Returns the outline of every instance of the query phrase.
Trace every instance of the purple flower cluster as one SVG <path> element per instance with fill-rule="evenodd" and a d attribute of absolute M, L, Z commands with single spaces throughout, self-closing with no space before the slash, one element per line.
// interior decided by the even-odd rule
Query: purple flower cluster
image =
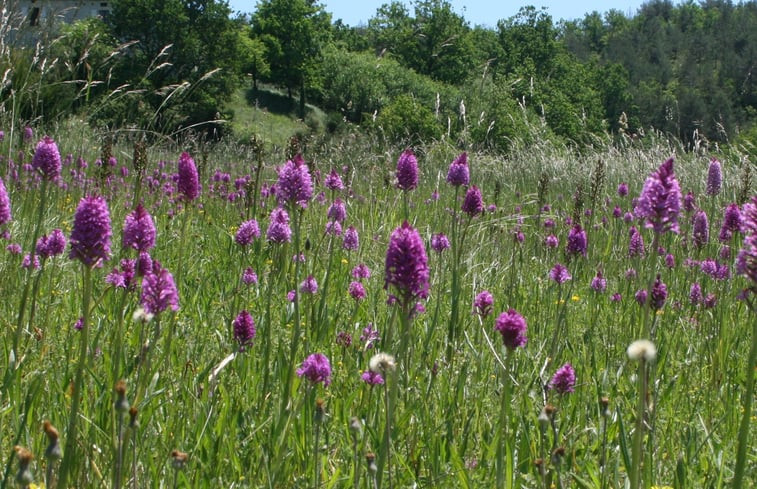
<path fill-rule="evenodd" d="M 253 240 L 260 237 L 260 229 L 256 219 L 251 219 L 242 223 L 236 233 L 234 238 L 236 243 L 243 247 L 247 246 L 253 242 Z"/>
<path fill-rule="evenodd" d="M 12 220 L 11 206 L 10 201 L 7 190 L 1 177 L 0 179 L 0 226 L 4 225 Z"/>
<path fill-rule="evenodd" d="M 252 285 L 258 283 L 258 279 L 257 275 L 254 270 L 250 266 L 243 271 L 242 278 L 242 282 L 246 285 Z"/>
<path fill-rule="evenodd" d="M 549 273 L 549 278 L 554 281 L 558 284 L 562 284 L 572 279 L 572 277 L 568 270 L 563 264 L 556 263 Z"/>
<path fill-rule="evenodd" d="M 395 288 L 402 304 L 405 308 L 418 298 L 424 298 L 428 297 L 429 281 L 429 275 L 428 260 L 423 242 L 418 232 L 406 221 L 392 233 L 385 261 L 385 290 L 391 286 Z"/>
<path fill-rule="evenodd" d="M 646 289 L 639 289 L 635 294 L 635 299 L 638 304 L 642 306 L 646 303 L 648 295 L 648 293 Z"/>
<path fill-rule="evenodd" d="M 362 331 L 360 338 L 360 342 L 364 345 L 364 349 L 366 350 L 374 348 L 375 344 L 380 340 L 380 335 L 378 331 L 374 328 L 372 323 L 368 323 L 366 327 Z"/>
<path fill-rule="evenodd" d="M 167 270 L 161 266 L 157 260 L 153 260 L 153 266 L 151 272 L 145 274 L 142 283 L 142 289 L 140 302 L 145 311 L 151 314 L 158 314 L 169 308 L 173 311 L 179 310 L 179 301 L 178 292 L 172 274 Z"/>
<path fill-rule="evenodd" d="M 445 250 L 450 248 L 450 242 L 446 235 L 442 233 L 433 234 L 431 238 L 431 248 L 435 251 L 440 254 Z"/>
<path fill-rule="evenodd" d="M 360 263 L 353 268 L 351 272 L 351 276 L 356 279 L 360 280 L 367 279 L 371 277 L 371 271 L 364 263 Z"/>
<path fill-rule="evenodd" d="M 64 252 L 66 244 L 66 238 L 61 229 L 55 229 L 48 235 L 44 235 L 38 239 L 35 250 L 40 257 L 44 259 L 62 254 Z"/>
<path fill-rule="evenodd" d="M 752 281 L 752 289 L 757 291 L 757 196 L 753 196 L 751 201 L 743 205 L 743 227 L 745 235 L 742 248 L 737 257 L 737 270 L 739 274 L 742 274 Z"/>
<path fill-rule="evenodd" d="M 292 203 L 304 208 L 306 207 L 313 194 L 313 188 L 312 179 L 307 165 L 302 157 L 299 153 L 292 160 L 288 160 L 278 171 L 278 180 L 276 184 L 276 194 L 278 199 L 283 202 Z"/>
<path fill-rule="evenodd" d="M 349 285 L 348 290 L 350 296 L 355 300 L 359 302 L 365 298 L 366 294 L 365 289 L 361 282 L 356 281 L 352 281 Z"/>
<path fill-rule="evenodd" d="M 240 351 L 243 351 L 251 345 L 256 333 L 255 323 L 250 313 L 246 310 L 242 310 L 232 322 L 234 338 L 240 345 Z"/>
<path fill-rule="evenodd" d="M 153 262 L 152 258 L 149 253 L 145 252 L 141 252 L 138 257 L 136 261 L 136 267 L 137 275 L 142 276 L 149 274 L 153 268 Z"/>
<path fill-rule="evenodd" d="M 580 254 L 586 257 L 587 253 L 587 237 L 586 233 L 578 223 L 571 228 L 568 237 L 566 247 L 566 252 L 570 255 L 576 255 Z"/>
<path fill-rule="evenodd" d="M 41 173 L 46 180 L 53 180 L 60 176 L 62 164 L 60 154 L 56 143 L 52 138 L 45 136 L 38 144 L 35 151 L 32 162 L 32 167 L 37 171 Z"/>
<path fill-rule="evenodd" d="M 709 241 L 709 224 L 707 214 L 702 210 L 698 210 L 694 215 L 692 229 L 693 227 L 692 237 L 692 241 L 695 247 L 700 248 L 706 245 Z"/>
<path fill-rule="evenodd" d="M 108 207 L 105 199 L 99 196 L 88 196 L 81 199 L 76 211 L 70 241 L 71 248 L 69 258 L 79 260 L 88 267 L 96 266 L 110 257 L 110 240 L 112 233 Z"/>
<path fill-rule="evenodd" d="M 349 347 L 352 343 L 352 336 L 346 331 L 339 331 L 336 336 L 336 344 L 345 348 Z"/>
<path fill-rule="evenodd" d="M 502 336 L 503 343 L 510 351 L 516 348 L 525 346 L 527 339 L 526 335 L 527 327 L 525 319 L 515 310 L 511 308 L 506 312 L 502 313 L 495 321 L 495 328 Z"/>
<path fill-rule="evenodd" d="M 344 186 L 340 176 L 333 168 L 330 172 L 326 177 L 324 183 L 326 187 L 330 190 L 334 191 L 343 190 Z"/>
<path fill-rule="evenodd" d="M 634 213 L 638 218 L 646 220 L 646 227 L 651 228 L 657 233 L 663 233 L 669 230 L 675 233 L 679 231 L 678 218 L 681 207 L 681 194 L 680 187 L 673 170 L 673 161 L 671 157 L 661 165 L 658 170 L 652 173 L 647 179 L 634 209 Z"/>
<path fill-rule="evenodd" d="M 691 286 L 689 295 L 690 303 L 695 306 L 703 302 L 703 295 L 702 291 L 701 286 L 698 282 L 694 282 Z"/>
<path fill-rule="evenodd" d="M 642 256 L 645 254 L 645 247 L 642 235 L 635 226 L 632 226 L 629 231 L 629 246 L 628 253 L 629 257 Z"/>
<path fill-rule="evenodd" d="M 470 177 L 467 159 L 467 153 L 463 152 L 452 162 L 449 168 L 446 180 L 448 183 L 454 186 L 467 186 L 470 181 Z"/>
<path fill-rule="evenodd" d="M 40 268 L 39 256 L 35 254 L 34 255 L 26 254 L 22 261 L 21 267 L 25 269 L 31 268 L 38 269 Z"/>
<path fill-rule="evenodd" d="M 126 216 L 124 223 L 123 232 L 122 244 L 124 248 L 133 248 L 140 252 L 146 252 L 154 247 L 156 238 L 156 229 L 152 218 L 148 212 L 139 204 L 135 210 Z"/>
<path fill-rule="evenodd" d="M 472 217 L 484 213 L 484 205 L 482 195 L 480 189 L 474 185 L 468 188 L 462 206 L 462 211 Z"/>
<path fill-rule="evenodd" d="M 660 274 L 657 274 L 656 279 L 652 287 L 651 292 L 651 296 L 650 307 L 656 311 L 662 309 L 668 296 L 667 287 L 661 280 Z"/>
<path fill-rule="evenodd" d="M 296 374 L 300 377 L 304 377 L 310 381 L 313 384 L 323 383 L 324 386 L 328 386 L 331 382 L 331 368 L 329 360 L 326 356 L 320 353 L 315 353 L 308 356 L 303 362 L 301 367 L 296 370 Z"/>
<path fill-rule="evenodd" d="M 599 292 L 605 292 L 607 285 L 607 280 L 603 277 L 602 272 L 598 270 L 595 277 L 591 280 L 590 286 L 594 291 Z"/>
<path fill-rule="evenodd" d="M 136 286 L 135 275 L 136 277 L 136 260 L 130 259 L 122 259 L 120 263 L 120 268 L 114 268 L 106 277 L 105 282 L 116 288 L 121 288 L 130 291 L 134 290 Z"/>
<path fill-rule="evenodd" d="M 325 234 L 334 236 L 338 236 L 342 235 L 342 227 L 338 221 L 327 221 L 325 229 Z"/>
<path fill-rule="evenodd" d="M 343 249 L 349 251 L 353 251 L 358 249 L 359 245 L 359 235 L 357 231 L 354 226 L 349 226 L 344 233 L 343 240 Z"/>
<path fill-rule="evenodd" d="M 485 290 L 476 295 L 473 304 L 477 314 L 478 314 L 483 318 L 487 317 L 488 315 L 492 313 L 494 300 L 493 295 L 487 290 Z"/>
<path fill-rule="evenodd" d="M 722 184 L 722 172 L 721 163 L 716 158 L 712 158 L 709 165 L 707 182 L 706 189 L 706 193 L 709 195 L 716 195 L 720 192 Z"/>
<path fill-rule="evenodd" d="M 285 243 L 291 241 L 291 230 L 289 224 L 289 216 L 285 209 L 281 207 L 279 207 L 272 210 L 270 217 L 269 225 L 267 229 L 266 236 L 267 240 L 274 243 Z"/>
<path fill-rule="evenodd" d="M 406 149 L 400 156 L 397 162 L 396 172 L 397 186 L 398 189 L 406 191 L 412 190 L 416 188 L 418 184 L 418 165 L 417 160 L 412 150 Z"/>
<path fill-rule="evenodd" d="M 380 385 L 385 383 L 384 379 L 380 373 L 371 371 L 372 370 L 367 370 L 362 373 L 361 378 L 365 383 L 372 386 L 375 385 Z"/>
<path fill-rule="evenodd" d="M 317 293 L 318 289 L 318 285 L 316 279 L 310 274 L 300 285 L 300 292 L 304 294 L 313 294 Z"/>
<path fill-rule="evenodd" d="M 734 233 L 740 232 L 742 229 L 742 219 L 741 212 L 738 205 L 734 203 L 727 206 L 724 212 L 723 224 L 722 225 L 719 236 L 720 241 L 725 243 L 730 241 Z"/>
<path fill-rule="evenodd" d="M 194 201 L 199 195 L 200 189 L 199 178 L 195 163 L 191 156 L 187 152 L 183 152 L 180 156 L 178 163 L 178 178 L 177 185 L 179 193 L 181 193 L 184 199 L 188 201 Z"/>
<path fill-rule="evenodd" d="M 566 363 L 555 372 L 548 384 L 548 388 L 553 390 L 559 394 L 573 393 L 576 381 L 576 377 L 574 369 L 570 363 Z"/>
<path fill-rule="evenodd" d="M 330 206 L 327 212 L 327 219 L 338 222 L 343 223 L 346 218 L 346 209 L 345 205 L 341 200 L 337 198 Z"/>

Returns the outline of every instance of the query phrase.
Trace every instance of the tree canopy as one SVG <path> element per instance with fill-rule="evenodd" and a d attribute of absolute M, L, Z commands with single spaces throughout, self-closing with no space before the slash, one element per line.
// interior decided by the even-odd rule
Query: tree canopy
<path fill-rule="evenodd" d="M 103 22 L 94 18 L 60 29 L 61 40 L 45 44 L 36 58 L 24 45 L 0 59 L 14 88 L 24 79 L 32 86 L 46 77 L 51 82 L 35 93 L 13 90 L 14 111 L 26 117 L 54 117 L 69 110 L 88 110 L 92 120 L 112 126 L 128 124 L 168 132 L 194 127 L 216 133 L 223 127 L 212 122 L 234 116 L 227 102 L 234 91 L 245 87 L 257 92 L 260 83 L 285 89 L 292 112 L 303 118 L 306 99 L 339 118 L 373 128 L 378 124 L 402 125 L 402 109 L 421 111 L 424 133 L 454 138 L 459 142 L 505 149 L 528 128 L 577 144 L 617 131 L 640 133 L 651 127 L 690 142 L 704 138 L 725 143 L 741 134 L 754 134 L 756 111 L 757 1 L 703 0 L 675 4 L 668 0 L 649 0 L 631 17 L 617 10 L 589 13 L 579 19 L 555 22 L 547 10 L 526 6 L 510 18 L 498 20 L 495 29 L 472 25 L 446 0 L 391 1 L 380 6 L 365 25 L 351 26 L 333 20 L 323 5 L 314 0 L 260 0 L 252 14 L 234 17 L 226 0 L 113 0 L 113 13 Z M 400 127 L 382 128 L 383 134 L 401 137 L 410 133 Z M 11 90 L 0 91 L 1 102 L 11 96 Z M 33 63 L 46 56 L 57 64 Z"/>

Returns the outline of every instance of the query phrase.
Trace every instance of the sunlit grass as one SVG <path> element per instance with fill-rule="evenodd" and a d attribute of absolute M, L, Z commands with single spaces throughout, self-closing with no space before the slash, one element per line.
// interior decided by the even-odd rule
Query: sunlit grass
<path fill-rule="evenodd" d="M 686 153 L 652 136 L 644 148 L 628 142 L 613 147 L 603 144 L 579 154 L 547 144 L 517 150 L 509 156 L 470 153 L 471 182 L 482 189 L 485 203 L 497 206 L 470 221 L 459 264 L 460 334 L 448 345 L 447 324 L 451 306 L 451 250 L 437 255 L 428 246 L 432 233 L 449 233 L 460 202 L 445 181 L 447 166 L 460 151 L 443 141 L 416 149 L 421 169 L 420 186 L 408 194 L 409 221 L 427 244 L 431 286 L 424 312 L 413 318 L 404 370 L 391 377 L 398 387 L 391 428 L 391 472 L 377 477 L 383 486 L 493 487 L 502 423 L 507 427 L 503 478 L 508 487 L 621 487 L 629 476 L 638 401 L 637 365 L 627 359 L 626 348 L 639 337 L 645 314 L 633 297 L 658 272 L 668 287 L 668 302 L 654 317 L 657 358 L 651 369 L 641 478 L 651 486 L 710 487 L 732 480 L 753 312 L 737 296 L 748 283 L 732 267 L 740 239 L 733 239 L 730 258 L 724 258 L 717 237 L 724 207 L 741 193 L 743 161 L 733 154 L 722 154 L 725 186 L 716 198 L 703 195 L 709 153 Z M 142 197 L 157 227 L 157 244 L 151 255 L 179 278 L 180 310 L 162 315 L 160 334 L 137 316 L 139 293 L 114 290 L 103 281 L 121 257 L 135 257 L 119 245 L 125 215 L 132 211 L 134 173 L 128 141 L 116 146 L 117 164 L 108 183 L 95 163 L 101 142 L 76 128 L 64 128 L 55 136 L 63 156 L 72 155 L 59 185 L 49 191 L 41 232 L 61 228 L 69 237 L 76 205 L 87 192 L 107 197 L 113 226 L 113 259 L 92 272 L 93 288 L 78 444 L 81 459 L 72 470 L 71 487 L 111 487 L 119 452 L 121 487 L 284 487 L 372 487 L 372 475 L 364 456 L 384 450 L 387 418 L 384 386 L 369 386 L 360 379 L 375 351 L 397 354 L 400 343 L 398 311 L 387 305 L 383 265 L 390 234 L 404 219 L 403 201 L 392 180 L 400 150 L 366 138 L 307 142 L 304 156 L 316 181 L 315 197 L 303 212 L 299 244 L 272 245 L 264 240 L 273 198 L 248 211 L 248 183 L 234 181 L 254 171 L 252 152 L 236 145 L 204 146 L 195 153 L 204 190 L 197 204 L 187 208 L 169 193 L 181 148 L 157 145 L 149 150 Z M 30 466 L 35 482 L 43 482 L 46 470 L 44 420 L 58 428 L 64 446 L 80 333 L 74 327 L 82 308 L 79 266 L 64 255 L 46 263 L 36 296 L 34 322 L 24 324 L 18 353 L 4 375 L 0 421 L 6 487 L 12 484 L 18 467 L 12 446 L 26 446 L 36 457 Z M 691 222 L 683 215 L 681 235 L 665 234 L 660 244 L 676 258 L 672 269 L 652 250 L 640 258 L 628 258 L 628 228 L 633 225 L 611 215 L 616 205 L 629 212 L 648 173 L 677 151 L 676 171 L 684 193 L 691 190 L 710 217 L 710 243 L 696 251 L 686 242 Z M 0 253 L 3 358 L 10 358 L 21 291 L 27 278 L 20 255 L 10 254 L 4 246 L 29 241 L 40 196 L 34 175 L 20 167 L 31 158 L 32 148 L 7 139 L 2 148 L 18 168 L 17 181 L 4 158 L 0 173 L 9 191 L 14 217 Z M 528 322 L 528 343 L 507 360 L 493 320 L 512 307 Z M 355 226 L 361 237 L 358 251 L 343 251 L 340 237 L 325 235 L 327 207 L 337 195 L 347 204 L 345 228 Z M 292 370 L 315 351 L 329 357 L 333 373 L 328 387 L 294 377 L 290 392 L 284 392 Z M 588 256 L 566 257 L 567 219 L 579 217 L 588 235 Z M 322 286 L 317 295 L 301 295 L 297 310 L 302 329 L 293 355 L 289 355 L 297 315 L 287 296 L 309 274 Z M 251 313 L 258 331 L 251 347 L 239 352 L 231 322 L 243 308 Z M 284 160 L 284 140 L 266 146 L 261 184 L 272 185 Z M 561 395 L 545 388 L 556 369 L 569 362 L 576 370 L 575 392 Z M 710 258 L 730 266 L 731 278 L 716 281 L 685 260 Z M 263 236 L 244 249 L 233 241 L 239 225 L 252 216 L 258 220 Z M 373 273 L 362 281 L 368 295 L 358 304 L 348 293 L 352 269 L 363 262 Z M 114 407 L 116 381 L 125 380 L 127 401 L 138 411 L 119 420 Z M 485 288 L 494 295 L 494 313 L 484 319 L 473 313 L 473 298 Z M 695 280 L 716 297 L 715 307 L 689 304 L 689 289 Z M 334 193 L 323 188 L 323 179 L 332 167 L 340 173 L 348 189 Z M 114 377 L 115 331 L 123 325 L 121 375 Z M 558 261 L 567 267 L 573 279 L 558 286 L 548 272 Z M 370 323 L 382 338 L 369 348 L 361 335 Z M 589 287 L 598 269 L 608 281 L 605 293 Z M 602 160 L 604 177 L 592 209 L 590 196 Z M 258 274 L 258 284 L 244 285 L 241 275 L 248 266 Z M 504 385 L 509 386 L 508 417 L 500 421 Z M 543 244 L 548 234 L 558 236 L 560 246 L 552 250 Z M 630 195 L 619 198 L 616 187 L 627 181 Z M 746 469 L 755 466 L 754 446 L 750 448 Z M 142 359 L 148 350 L 153 359 L 147 372 Z M 298 265 L 291 258 L 299 250 L 306 260 Z M 647 246 L 653 241 L 649 230 L 642 230 Z M 579 186 L 583 204 L 575 204 Z"/>

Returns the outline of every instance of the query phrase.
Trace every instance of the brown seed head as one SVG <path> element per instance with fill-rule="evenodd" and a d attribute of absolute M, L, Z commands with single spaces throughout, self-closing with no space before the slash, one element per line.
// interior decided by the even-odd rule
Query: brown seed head
<path fill-rule="evenodd" d="M 172 464 L 175 469 L 182 469 L 185 465 L 188 458 L 188 454 L 175 449 L 170 452 L 172 460 Z"/>
<path fill-rule="evenodd" d="M 318 398 L 315 402 L 315 410 L 314 419 L 316 422 L 320 422 L 323 420 L 324 414 L 324 407 L 325 401 L 322 399 Z"/>
<path fill-rule="evenodd" d="M 137 407 L 132 405 L 129 409 L 130 422 L 129 425 L 131 428 L 135 428 L 138 426 L 138 422 L 137 418 L 138 414 L 138 409 Z"/>
<path fill-rule="evenodd" d="M 50 440 L 51 442 L 56 441 L 59 437 L 59 432 L 52 424 L 48 419 L 43 422 L 43 430 Z"/>
<path fill-rule="evenodd" d="M 32 453 L 27 449 L 21 446 L 17 445 L 13 448 L 21 464 L 27 464 L 34 458 Z"/>

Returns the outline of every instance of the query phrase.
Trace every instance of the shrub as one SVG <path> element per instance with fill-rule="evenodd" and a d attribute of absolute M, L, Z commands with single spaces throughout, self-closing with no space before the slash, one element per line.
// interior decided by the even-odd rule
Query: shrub
<path fill-rule="evenodd" d="M 392 141 L 404 141 L 412 145 L 418 144 L 440 138 L 442 134 L 442 128 L 431 110 L 412 97 L 406 95 L 402 95 L 397 97 L 385 108 L 379 114 L 375 123 L 382 130 L 387 138 Z"/>

